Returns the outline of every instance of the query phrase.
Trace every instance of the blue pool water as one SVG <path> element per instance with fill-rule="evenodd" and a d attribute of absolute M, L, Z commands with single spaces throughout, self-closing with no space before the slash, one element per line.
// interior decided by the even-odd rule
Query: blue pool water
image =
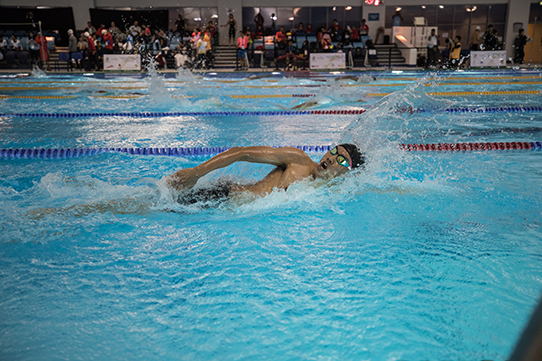
<path fill-rule="evenodd" d="M 367 168 L 325 185 L 303 182 L 261 198 L 218 204 L 210 208 L 200 203 L 186 208 L 175 203 L 162 178 L 181 168 L 195 166 L 209 157 L 162 157 L 107 153 L 72 159 L 0 159 L 0 359 L 13 360 L 170 360 L 237 360 L 256 359 L 307 360 L 505 360 L 509 356 L 542 291 L 541 152 L 533 150 L 471 152 L 408 152 L 398 149 L 400 143 L 541 141 L 541 112 L 449 113 L 444 109 L 539 106 L 542 79 L 540 72 L 373 73 L 374 78 L 339 79 L 344 73 L 288 78 L 277 75 L 252 80 L 221 75 L 194 76 L 183 72 L 175 76 L 64 75 L 1 79 L 0 148 L 192 147 L 262 145 L 329 145 L 354 140 L 367 154 Z M 114 113 L 177 112 L 290 111 L 311 100 L 302 110 L 369 110 L 361 115 L 246 115 L 145 117 L 105 115 Z M 209 175 L 203 185 L 221 177 L 247 183 L 263 177 L 272 167 L 241 163 Z M 103 115 L 64 117 L 9 116 L 14 113 L 61 114 L 95 112 Z M 322 154 L 310 153 L 316 162 Z"/>

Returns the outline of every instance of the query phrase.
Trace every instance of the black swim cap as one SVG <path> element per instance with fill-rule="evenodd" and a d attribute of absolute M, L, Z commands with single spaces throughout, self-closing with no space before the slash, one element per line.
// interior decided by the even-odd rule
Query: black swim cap
<path fill-rule="evenodd" d="M 347 151 L 350 156 L 352 163 L 352 169 L 358 168 L 358 167 L 362 166 L 365 162 L 365 158 L 361 153 L 359 149 L 356 145 L 347 143 L 343 144 L 336 145 L 342 147 Z"/>

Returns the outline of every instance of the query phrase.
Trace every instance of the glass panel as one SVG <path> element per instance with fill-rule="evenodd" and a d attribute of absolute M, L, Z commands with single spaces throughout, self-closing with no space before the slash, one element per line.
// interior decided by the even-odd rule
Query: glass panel
<path fill-rule="evenodd" d="M 494 25 L 500 23 L 504 24 L 506 20 L 507 10 L 507 4 L 496 4 L 494 5 L 490 5 L 489 8 L 489 16 L 488 23 Z M 500 34 L 502 35 L 501 31 Z"/>
<path fill-rule="evenodd" d="M 401 13 L 403 17 L 404 20 L 401 22 L 401 26 L 412 26 L 414 22 L 414 18 L 416 17 L 420 17 L 422 16 L 421 11 L 422 10 L 420 6 L 404 6 L 406 7 L 402 7 Z M 395 12 L 395 9 L 393 9 L 392 16 Z"/>
<path fill-rule="evenodd" d="M 218 9 L 213 7 L 207 8 L 208 7 L 202 8 L 201 9 L 202 24 L 206 27 L 211 20 L 216 26 L 216 23 L 217 19 L 212 17 L 213 15 L 217 15 L 218 13 Z"/>
<path fill-rule="evenodd" d="M 362 11 L 361 7 L 352 7 L 352 9 L 350 10 L 346 10 L 345 13 L 345 25 L 352 27 L 354 26 L 359 27 L 359 26 L 361 22 L 361 15 Z"/>
<path fill-rule="evenodd" d="M 537 18 L 537 22 L 540 22 L 542 19 L 542 5 L 541 5 L 538 3 L 532 3 L 530 9 L 529 23 L 533 24 L 535 21 L 535 17 Z"/>
<path fill-rule="evenodd" d="M 293 12 L 294 20 L 294 25 L 297 29 L 300 23 L 303 23 L 304 28 L 305 27 L 310 23 L 310 8 L 308 7 L 297 7 L 299 8 L 294 8 Z"/>
<path fill-rule="evenodd" d="M 242 21 L 244 28 L 248 27 L 251 31 L 251 32 L 255 32 L 256 30 L 256 26 L 254 22 L 254 18 L 259 11 L 259 8 L 249 7 L 243 7 L 242 10 Z M 264 24 L 265 26 L 265 21 Z"/>
<path fill-rule="evenodd" d="M 391 28 L 393 25 L 392 15 L 396 12 L 395 11 L 396 6 L 386 6 L 385 15 L 385 28 Z"/>
<path fill-rule="evenodd" d="M 280 7 L 282 8 L 277 8 L 277 12 L 276 14 L 278 18 L 276 22 L 278 28 L 280 29 L 281 26 L 284 26 L 285 30 L 290 30 L 293 26 L 293 21 L 292 21 L 288 19 L 294 16 L 293 12 L 294 8 L 290 8 Z"/>
<path fill-rule="evenodd" d="M 327 8 L 323 7 L 312 7 L 311 10 L 311 20 L 312 26 L 315 30 L 315 31 L 320 28 L 322 24 L 326 25 L 327 19 Z"/>
<path fill-rule="evenodd" d="M 464 25 L 468 25 L 470 19 L 471 13 L 466 10 L 473 8 L 469 5 L 457 5 L 455 6 L 454 7 L 454 24 L 457 26 Z"/>
<path fill-rule="evenodd" d="M 487 24 L 487 22 L 489 6 L 485 5 L 476 5 L 476 10 L 471 13 L 471 24 Z"/>
<path fill-rule="evenodd" d="M 468 25 L 456 26 L 458 25 L 454 26 L 454 32 L 453 36 L 455 41 L 455 36 L 459 35 L 461 38 L 462 49 L 466 49 L 468 48 L 469 40 L 469 32 L 468 34 L 469 29 Z"/>
<path fill-rule="evenodd" d="M 328 28 L 333 24 L 333 20 L 337 20 L 339 25 L 343 28 L 345 27 L 344 21 L 345 15 L 345 8 L 342 6 L 338 6 L 334 7 L 328 7 L 328 20 L 327 24 L 326 24 Z"/>
<path fill-rule="evenodd" d="M 436 20 L 437 14 L 437 10 L 438 6 L 432 5 L 433 6 L 428 6 L 424 9 L 420 7 L 420 15 L 418 16 L 424 16 L 427 20 L 428 26 L 436 26 L 437 24 Z"/>
<path fill-rule="evenodd" d="M 453 6 L 449 5 L 447 5 L 442 8 L 438 7 L 437 10 L 437 23 L 440 27 L 441 24 L 453 24 L 453 14 L 454 16 Z"/>
<path fill-rule="evenodd" d="M 261 12 L 264 19 L 264 27 L 265 31 L 268 35 L 272 33 L 272 27 L 273 21 L 271 20 L 271 16 L 272 14 L 276 14 L 276 8 L 261 8 Z"/>
<path fill-rule="evenodd" d="M 194 27 L 199 26 L 200 26 L 201 21 L 197 21 L 194 19 L 199 19 L 201 16 L 200 8 L 186 8 L 185 6 L 184 11 L 185 27 L 186 29 L 191 31 Z"/>

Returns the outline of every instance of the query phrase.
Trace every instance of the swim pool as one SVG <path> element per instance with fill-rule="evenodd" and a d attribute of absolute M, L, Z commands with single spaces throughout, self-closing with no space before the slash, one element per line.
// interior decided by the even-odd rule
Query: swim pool
<path fill-rule="evenodd" d="M 2 306 L 0 352 L 5 359 L 315 359 L 389 360 L 506 359 L 540 294 L 542 273 L 540 235 L 540 151 L 437 152 L 407 152 L 399 150 L 398 143 L 541 141 L 540 112 L 449 113 L 444 109 L 538 106 L 541 95 L 526 92 L 540 89 L 538 72 L 449 72 L 424 81 L 422 73 L 374 74 L 377 80 L 333 80 L 342 75 L 327 75 L 306 79 L 266 78 L 244 81 L 217 76 L 199 79 L 186 74 L 171 78 L 130 76 L 38 77 L 2 81 L 2 112 L 34 115 L 0 117 L 1 148 L 190 147 L 250 145 L 327 145 L 352 138 L 368 150 L 370 162 L 366 171 L 322 187 L 301 183 L 286 191 L 238 204 L 223 204 L 214 209 L 184 208 L 172 203 L 158 180 L 180 168 L 198 164 L 207 157 L 160 157 L 107 153 L 81 158 L 55 159 L 1 159 L 0 300 Z M 249 180 L 263 176 L 271 168 L 243 164 L 210 176 Z M 311 98 L 319 103 L 305 110 L 370 110 L 361 115 L 283 114 Z M 217 112 L 224 115 L 140 116 L 142 112 Z M 37 115 L 71 113 L 97 113 L 101 116 L 43 117 Z M 350 125 L 352 136 L 342 133 Z M 275 112 L 253 116 L 256 111 Z M 103 115 L 122 112 L 129 115 Z"/>

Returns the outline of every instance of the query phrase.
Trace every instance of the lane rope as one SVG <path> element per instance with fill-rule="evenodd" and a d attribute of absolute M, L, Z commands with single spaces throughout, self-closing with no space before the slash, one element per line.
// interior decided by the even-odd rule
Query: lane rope
<path fill-rule="evenodd" d="M 126 153 L 132 155 L 145 155 L 179 157 L 202 156 L 210 156 L 215 155 L 230 149 L 230 147 L 202 147 L 132 148 L 63 148 L 57 149 L 45 148 L 35 149 L 0 149 L 0 158 L 45 159 L 54 159 L 77 158 L 105 153 Z M 419 144 L 400 144 L 399 148 L 406 151 L 478 151 L 501 150 L 542 150 L 542 142 L 489 142 L 487 143 L 451 143 Z M 291 146 L 309 153 L 325 153 L 331 149 L 332 145 L 310 146 Z"/>
<path fill-rule="evenodd" d="M 296 111 L 292 110 L 286 111 L 228 111 L 218 112 L 214 111 L 206 112 L 129 112 L 107 113 L 95 112 L 97 113 L 0 113 L 0 117 L 18 117 L 59 118 L 99 117 L 122 117 L 145 118 L 188 116 L 273 116 L 296 115 L 339 115 L 362 114 L 368 109 L 350 109 L 348 110 L 302 110 Z M 397 112 L 420 113 L 447 112 L 445 113 L 525 113 L 542 112 L 542 106 L 517 106 L 515 107 L 472 107 L 450 108 L 435 111 L 426 109 L 419 109 L 410 107 L 398 109 Z"/>

